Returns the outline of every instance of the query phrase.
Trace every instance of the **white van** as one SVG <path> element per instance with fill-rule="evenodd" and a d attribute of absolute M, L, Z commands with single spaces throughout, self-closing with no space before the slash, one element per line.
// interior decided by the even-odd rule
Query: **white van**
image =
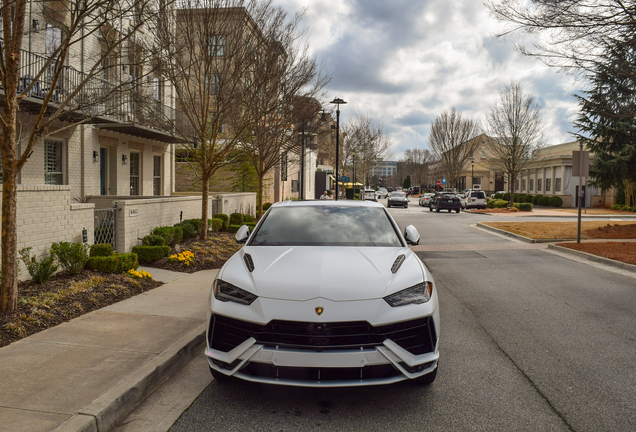
<path fill-rule="evenodd" d="M 483 191 L 473 190 L 466 194 L 466 208 L 470 209 L 472 208 L 485 209 L 487 208 L 486 197 L 485 193 Z"/>

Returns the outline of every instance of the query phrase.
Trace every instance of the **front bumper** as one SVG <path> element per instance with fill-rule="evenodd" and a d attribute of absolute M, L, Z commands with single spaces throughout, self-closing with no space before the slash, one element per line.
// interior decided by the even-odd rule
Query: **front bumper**
<path fill-rule="evenodd" d="M 439 357 L 438 339 L 433 316 L 374 328 L 365 322 L 325 323 L 328 333 L 317 333 L 315 329 L 316 323 L 273 321 L 263 326 L 217 315 L 211 317 L 208 333 L 206 354 L 211 368 L 223 374 L 254 382 L 307 387 L 335 387 L 389 384 L 416 378 L 434 371 Z"/>

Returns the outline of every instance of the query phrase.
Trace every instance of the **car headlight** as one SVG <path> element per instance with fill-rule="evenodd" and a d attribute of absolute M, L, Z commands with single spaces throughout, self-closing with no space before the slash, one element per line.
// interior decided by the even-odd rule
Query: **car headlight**
<path fill-rule="evenodd" d="M 217 300 L 225 302 L 230 301 L 245 305 L 251 305 L 257 298 L 257 296 L 220 279 L 214 280 L 214 295 Z"/>
<path fill-rule="evenodd" d="M 392 307 L 396 307 L 411 304 L 421 304 L 430 300 L 432 293 L 433 286 L 432 282 L 425 281 L 421 283 L 388 296 L 384 297 L 384 300 Z"/>

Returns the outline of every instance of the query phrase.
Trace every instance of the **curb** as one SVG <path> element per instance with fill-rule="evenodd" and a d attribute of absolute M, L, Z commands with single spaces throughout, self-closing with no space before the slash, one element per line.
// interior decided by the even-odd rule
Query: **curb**
<path fill-rule="evenodd" d="M 556 251 L 557 251 L 586 259 L 590 261 L 599 263 L 636 273 L 636 265 L 625 263 L 611 259 L 602 257 L 585 252 L 580 251 L 552 244 L 547 247 Z"/>
<path fill-rule="evenodd" d="M 106 432 L 115 426 L 117 422 L 135 408 L 141 401 L 155 390 L 168 378 L 180 369 L 198 352 L 203 349 L 205 342 L 206 323 L 202 323 L 144 365 L 93 401 L 56 428 L 52 432 Z"/>
<path fill-rule="evenodd" d="M 475 225 L 481 228 L 495 232 L 499 234 L 503 235 L 520 240 L 527 243 L 543 243 L 566 242 L 572 239 L 533 239 L 529 238 L 503 230 L 489 226 L 480 222 Z"/>

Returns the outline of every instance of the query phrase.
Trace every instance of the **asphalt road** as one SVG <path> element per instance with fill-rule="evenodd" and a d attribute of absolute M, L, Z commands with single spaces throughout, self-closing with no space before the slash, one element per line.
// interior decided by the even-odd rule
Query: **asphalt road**
<path fill-rule="evenodd" d="M 440 369 L 434 385 L 422 388 L 403 383 L 389 386 L 347 389 L 306 389 L 259 385 L 240 382 L 224 383 L 213 381 L 172 427 L 170 431 L 285 431 L 316 430 L 335 431 L 372 430 L 489 431 L 634 431 L 636 425 L 636 278 L 571 260 L 547 251 L 544 247 L 517 242 L 479 230 L 472 225 L 481 220 L 495 220 L 501 217 L 461 213 L 429 212 L 412 199 L 409 209 L 390 209 L 402 229 L 410 224 L 415 225 L 423 237 L 415 249 L 435 276 L 439 296 L 442 325 L 440 337 Z"/>

